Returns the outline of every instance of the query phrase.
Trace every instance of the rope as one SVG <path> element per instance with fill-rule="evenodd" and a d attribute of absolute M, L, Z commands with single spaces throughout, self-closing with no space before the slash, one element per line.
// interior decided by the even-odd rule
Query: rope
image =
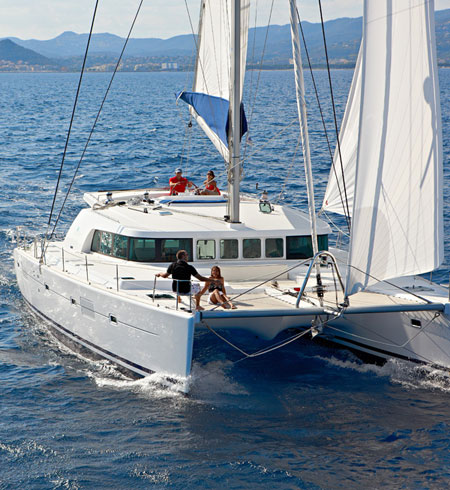
<path fill-rule="evenodd" d="M 47 224 L 47 227 L 43 244 L 42 249 L 43 251 L 48 235 L 48 230 L 50 226 L 60 182 L 61 178 L 70 137 L 77 105 L 79 95 L 85 67 L 90 43 L 92 35 L 99 0 L 96 0 L 94 11 L 91 23 L 90 30 L 86 47 L 82 65 L 73 107 L 68 131 L 62 158 L 52 204 Z"/>
<path fill-rule="evenodd" d="M 264 281 L 235 296 L 229 299 L 232 301 L 260 287 L 270 281 L 272 281 L 280 276 L 281 276 L 292 270 L 305 264 L 309 262 L 310 260 L 311 259 L 306 259 L 305 261 L 298 263 L 291 267 Z M 221 305 L 219 303 L 218 305 L 214 307 L 209 311 L 212 311 L 216 309 Z"/>
<path fill-rule="evenodd" d="M 344 191 L 345 201 L 345 208 L 343 207 L 347 221 L 348 227 L 350 231 L 350 215 L 348 201 L 342 157 L 340 143 L 336 112 L 332 82 L 329 61 L 326 38 L 325 33 L 324 23 L 322 9 L 321 0 L 318 0 L 321 20 L 322 33 L 323 37 L 324 47 L 326 59 L 327 69 L 330 91 L 330 95 L 332 104 L 333 112 L 334 123 L 336 135 L 337 145 L 341 170 Z M 334 166 L 334 158 L 333 160 L 333 168 Z M 338 181 L 337 177 L 335 181 Z"/>
<path fill-rule="evenodd" d="M 103 108 L 113 82 L 115 76 L 118 69 L 124 53 L 126 47 L 130 37 L 139 13 L 144 0 L 141 0 L 125 41 L 117 62 L 101 104 L 92 127 L 87 140 L 81 156 L 78 163 L 73 176 L 57 218 L 53 227 L 51 236 L 53 236 L 56 227 L 58 223 L 67 200 L 72 188 L 78 172 L 86 152 L 96 126 Z M 84 70 L 84 63 L 83 68 Z"/>
<path fill-rule="evenodd" d="M 311 331 L 313 327 L 310 328 L 291 337 L 286 340 L 278 342 L 270 346 L 260 350 L 253 353 L 248 353 L 225 338 L 216 331 L 203 320 L 202 319 L 202 324 L 212 333 L 227 344 L 239 352 L 244 355 L 244 357 L 234 362 L 233 364 L 240 362 L 245 359 L 258 357 L 269 353 L 279 349 L 291 343 L 305 335 Z"/>

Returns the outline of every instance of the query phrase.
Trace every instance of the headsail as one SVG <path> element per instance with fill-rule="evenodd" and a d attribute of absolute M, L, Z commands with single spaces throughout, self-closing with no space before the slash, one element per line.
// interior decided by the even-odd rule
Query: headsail
<path fill-rule="evenodd" d="M 347 102 L 344 116 L 339 135 L 339 147 L 336 148 L 325 194 L 322 206 L 322 210 L 333 212 L 338 214 L 351 216 L 353 205 L 356 164 L 358 143 L 358 136 L 361 94 L 361 70 L 362 66 L 361 57 L 362 49 L 361 47 L 358 57 Z M 345 179 L 341 173 L 344 173 Z"/>
<path fill-rule="evenodd" d="M 390 0 L 378 1 L 364 0 L 364 38 L 362 58 L 361 101 L 355 192 L 347 285 L 347 294 L 352 294 L 380 280 L 427 272 L 437 268 L 443 260 L 442 144 L 441 121 L 434 27 L 434 2 L 430 0 Z"/>
<path fill-rule="evenodd" d="M 190 105 L 192 113 L 201 127 L 214 144 L 224 159 L 228 161 L 228 118 L 231 82 L 231 0 L 202 0 L 201 17 L 198 41 L 198 51 L 194 83 L 192 92 L 183 92 L 178 96 Z M 247 50 L 249 19 L 249 6 L 250 0 L 241 0 L 241 88 L 243 84 Z M 246 128 L 245 117 L 242 114 L 244 132 Z M 239 99 L 242 100 L 242 92 Z"/>

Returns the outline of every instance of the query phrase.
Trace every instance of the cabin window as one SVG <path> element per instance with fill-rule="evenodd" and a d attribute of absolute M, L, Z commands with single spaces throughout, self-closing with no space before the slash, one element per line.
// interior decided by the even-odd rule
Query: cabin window
<path fill-rule="evenodd" d="M 311 236 L 287 236 L 286 239 L 286 255 L 287 259 L 304 259 L 313 257 L 313 252 L 312 241 Z M 328 250 L 328 235 L 318 235 L 318 245 L 319 251 Z"/>
<path fill-rule="evenodd" d="M 327 251 L 328 249 L 328 235 L 318 235 L 318 245 L 319 251 Z"/>
<path fill-rule="evenodd" d="M 215 240 L 197 240 L 197 260 L 215 259 Z"/>
<path fill-rule="evenodd" d="M 261 240 L 256 238 L 253 238 L 249 239 L 243 239 L 243 257 L 246 258 L 260 258 L 261 256 Z"/>
<path fill-rule="evenodd" d="M 100 253 L 107 255 L 110 255 L 112 250 L 112 245 L 113 237 L 112 233 L 102 231 L 101 235 L 100 244 Z"/>
<path fill-rule="evenodd" d="M 116 257 L 121 259 L 139 262 L 174 262 L 178 251 L 183 249 L 187 251 L 192 259 L 192 239 L 166 239 L 144 238 L 137 238 L 96 230 L 94 234 L 91 246 L 91 251 Z M 214 240 L 206 240 L 207 243 L 203 258 L 215 258 L 215 247 Z M 198 242 L 205 242 L 204 239 Z"/>
<path fill-rule="evenodd" d="M 100 252 L 101 233 L 101 231 L 97 230 L 96 230 L 93 237 L 91 248 L 92 251 L 96 252 Z"/>
<path fill-rule="evenodd" d="M 133 261 L 142 262 L 154 262 L 156 259 L 156 240 L 149 238 L 130 238 L 130 246 L 129 259 Z"/>
<path fill-rule="evenodd" d="M 220 259 L 237 259 L 239 254 L 238 239 L 220 239 Z"/>
<path fill-rule="evenodd" d="M 112 255 L 115 257 L 123 259 L 127 259 L 128 257 L 128 237 L 121 235 L 116 235 L 114 236 L 113 247 L 113 251 Z"/>
<path fill-rule="evenodd" d="M 283 257 L 284 253 L 283 238 L 269 238 L 265 240 L 265 257 L 270 258 L 279 258 Z"/>
<path fill-rule="evenodd" d="M 188 254 L 190 259 L 192 259 L 192 239 L 161 239 L 161 262 L 172 262 L 176 261 L 176 253 L 180 250 L 186 250 Z"/>

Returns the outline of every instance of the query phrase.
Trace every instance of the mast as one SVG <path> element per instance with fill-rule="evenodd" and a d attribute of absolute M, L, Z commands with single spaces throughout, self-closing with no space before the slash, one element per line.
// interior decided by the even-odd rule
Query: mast
<path fill-rule="evenodd" d="M 303 152 L 309 208 L 310 221 L 311 225 L 311 234 L 313 251 L 314 257 L 318 252 L 318 248 L 316 218 L 313 181 L 312 175 L 310 151 L 305 95 L 304 82 L 301 55 L 299 32 L 297 19 L 296 0 L 289 0 L 290 8 L 291 35 L 292 41 L 296 90 L 296 95 L 299 118 Z M 316 276 L 318 289 L 317 290 L 319 298 L 323 297 L 323 293 L 320 272 L 320 266 L 316 261 Z"/>
<path fill-rule="evenodd" d="M 241 32 L 241 0 L 232 0 L 231 13 L 232 24 L 231 33 L 231 85 L 229 119 L 231 126 L 229 136 L 229 196 L 228 205 L 230 220 L 233 223 L 239 223 L 240 183 L 240 175 L 241 171 L 240 154 L 241 118 L 241 113 L 240 109 L 241 101 Z"/>

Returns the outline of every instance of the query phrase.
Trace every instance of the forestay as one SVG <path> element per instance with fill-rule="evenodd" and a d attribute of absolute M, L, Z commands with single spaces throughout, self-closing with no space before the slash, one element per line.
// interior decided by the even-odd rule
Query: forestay
<path fill-rule="evenodd" d="M 225 160 L 228 161 L 228 122 L 231 81 L 231 0 L 202 0 L 198 42 L 198 51 L 193 88 L 193 92 L 183 92 L 178 96 L 191 106 L 191 112 L 204 131 L 214 144 Z M 249 6 L 250 0 L 241 0 L 241 88 L 244 80 L 247 50 L 249 19 Z M 244 120 L 243 127 L 245 133 L 246 125 Z M 242 101 L 242 88 L 239 97 Z"/>
<path fill-rule="evenodd" d="M 352 294 L 380 280 L 427 272 L 438 267 L 443 258 L 442 147 L 441 122 L 434 28 L 434 2 L 421 0 L 394 0 L 378 1 L 364 0 L 364 42 L 362 46 L 361 102 L 354 203 L 347 285 L 347 293 Z"/>

